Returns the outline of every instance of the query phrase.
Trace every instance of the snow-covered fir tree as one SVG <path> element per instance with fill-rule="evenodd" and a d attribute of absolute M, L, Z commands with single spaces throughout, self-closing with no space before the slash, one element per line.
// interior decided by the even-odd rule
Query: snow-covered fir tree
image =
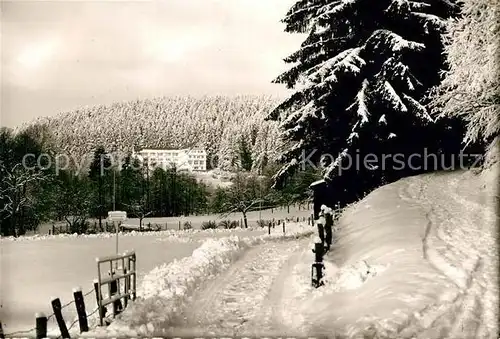
<path fill-rule="evenodd" d="M 309 159 L 318 164 L 321 154 L 330 154 L 332 160 L 325 163 L 325 178 L 329 182 L 335 181 L 341 176 L 345 187 L 350 182 L 360 185 L 360 190 L 369 183 L 382 182 L 401 175 L 382 169 L 379 165 L 366 166 L 362 163 L 364 155 L 372 153 L 379 157 L 383 154 L 423 152 L 423 147 L 440 149 L 445 141 L 456 151 L 456 143 L 450 141 L 451 135 L 463 133 L 459 130 L 451 131 L 443 121 L 436 123 L 427 110 L 424 99 L 429 89 L 440 82 L 440 71 L 443 66 L 443 45 L 441 39 L 447 19 L 456 15 L 459 9 L 451 0 L 425 0 L 421 1 L 391 0 L 370 1 L 366 0 L 300 0 L 289 11 L 284 20 L 288 33 L 309 33 L 299 50 L 284 60 L 293 66 L 274 81 L 297 90 L 273 110 L 267 119 L 278 121 L 287 146 L 280 159 L 284 165 L 276 176 L 275 187 L 281 187 L 311 153 L 317 151 Z M 345 169 L 351 159 L 353 163 L 349 170 Z M 390 167 L 391 158 L 384 163 Z"/>

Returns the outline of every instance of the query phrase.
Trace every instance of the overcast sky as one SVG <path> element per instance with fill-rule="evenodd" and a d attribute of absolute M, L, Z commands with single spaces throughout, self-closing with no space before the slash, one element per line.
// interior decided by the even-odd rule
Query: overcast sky
<path fill-rule="evenodd" d="M 12 127 L 35 117 L 52 115 L 86 105 L 175 94 L 263 94 L 282 95 L 286 93 L 284 86 L 269 83 L 287 67 L 281 60 L 298 48 L 304 37 L 283 32 L 284 25 L 280 21 L 295 0 L 207 0 L 117 1 L 30 1 L 1 1 L 2 16 L 1 39 L 2 44 L 1 125 Z"/>

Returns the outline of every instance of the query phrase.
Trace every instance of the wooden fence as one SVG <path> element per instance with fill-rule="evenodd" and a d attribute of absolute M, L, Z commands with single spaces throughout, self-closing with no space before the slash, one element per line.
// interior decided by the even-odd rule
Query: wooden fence
<path fill-rule="evenodd" d="M 58 297 L 51 300 L 51 305 L 53 313 L 47 316 L 43 313 L 37 313 L 35 316 L 35 327 L 30 329 L 4 334 L 0 320 L 0 339 L 18 337 L 31 337 L 33 332 L 35 332 L 35 338 L 40 339 L 47 338 L 47 328 L 48 320 L 54 318 L 57 323 L 60 334 L 59 338 L 70 338 L 70 331 L 78 322 L 80 333 L 89 332 L 89 327 L 88 318 L 99 311 L 99 325 L 103 326 L 107 311 L 106 306 L 112 304 L 112 315 L 114 317 L 126 308 L 129 300 L 135 300 L 136 296 L 136 256 L 135 252 L 125 252 L 124 254 L 98 258 L 96 258 L 98 273 L 98 278 L 94 280 L 94 288 L 83 294 L 81 287 L 73 288 L 73 300 L 63 305 Z M 63 310 L 73 304 L 75 304 L 77 319 L 68 327 L 62 313 Z M 85 297 L 91 294 L 95 294 L 98 307 L 89 314 L 87 314 L 85 302 Z M 111 264 L 108 276 L 103 276 L 100 266 L 107 263 Z M 102 293 L 102 286 L 108 286 L 108 297 L 104 299 Z M 123 281 L 123 289 L 119 287 Z"/>
<path fill-rule="evenodd" d="M 135 252 L 127 252 L 122 255 L 117 255 L 99 258 L 96 259 L 98 267 L 98 277 L 96 289 L 96 293 L 98 309 L 103 310 L 105 305 L 113 304 L 113 318 L 126 307 L 130 299 L 135 300 L 136 296 L 136 257 Z M 102 276 L 101 266 L 109 262 L 109 269 L 107 278 Z M 108 288 L 108 298 L 104 299 L 102 296 L 102 287 L 106 285 Z M 101 327 L 103 324 L 104 315 L 102 311 L 99 314 L 99 320 Z M 123 305 L 120 303 L 123 298 Z M 123 285 L 122 290 L 120 285 Z"/>

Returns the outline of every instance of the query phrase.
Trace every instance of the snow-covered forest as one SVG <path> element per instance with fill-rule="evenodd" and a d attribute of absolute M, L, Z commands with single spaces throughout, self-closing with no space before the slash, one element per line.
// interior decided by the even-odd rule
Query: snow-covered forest
<path fill-rule="evenodd" d="M 100 145 L 108 152 L 119 151 L 126 153 L 146 148 L 180 148 L 200 146 L 207 150 L 210 164 L 214 158 L 219 160 L 214 162 L 219 168 L 229 169 L 238 151 L 238 143 L 243 137 L 250 146 L 254 165 L 258 166 L 266 156 L 271 159 L 276 156 L 280 143 L 277 137 L 277 124 L 273 122 L 263 122 L 264 118 L 277 103 L 277 99 L 270 96 L 258 96 L 242 95 L 233 97 L 221 96 L 189 97 L 162 97 L 81 108 L 74 111 L 61 113 L 55 117 L 43 117 L 22 126 L 18 129 L 23 130 L 31 126 L 46 127 L 52 138 L 53 143 L 59 151 L 77 159 L 92 153 Z"/>

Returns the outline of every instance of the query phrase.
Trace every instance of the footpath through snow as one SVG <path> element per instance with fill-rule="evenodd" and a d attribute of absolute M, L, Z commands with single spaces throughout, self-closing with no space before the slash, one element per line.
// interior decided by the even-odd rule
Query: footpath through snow
<path fill-rule="evenodd" d="M 259 258 L 255 263 L 262 265 L 263 249 L 267 248 L 272 250 L 275 245 L 282 249 L 295 246 L 291 240 L 300 239 L 312 235 L 315 229 L 303 223 L 287 223 L 286 228 L 286 235 L 283 234 L 281 226 L 272 229 L 271 235 L 266 235 L 247 237 L 232 236 L 219 239 L 208 239 L 197 249 L 193 252 L 192 256 L 157 267 L 144 277 L 143 281 L 138 290 L 138 299 L 129 305 L 125 311 L 107 327 L 97 328 L 90 332 L 82 335 L 86 337 L 165 336 L 187 308 L 197 288 L 210 279 L 217 277 L 228 269 L 243 256 L 244 258 L 255 249 L 260 253 Z M 248 296 L 248 290 L 243 290 L 244 294 Z M 282 256 L 282 251 L 274 251 Z M 248 282 L 243 287 L 249 287 Z M 266 288 L 260 291 L 265 292 Z M 206 308 L 208 312 L 212 311 Z M 253 270 L 253 266 L 249 268 Z"/>
<path fill-rule="evenodd" d="M 468 172 L 430 174 L 404 179 L 376 190 L 362 201 L 348 209 L 339 221 L 332 250 L 325 259 L 326 272 L 325 286 L 314 290 L 310 282 L 313 240 L 314 227 L 296 225 L 288 242 L 280 235 L 242 239 L 234 237 L 206 241 L 191 257 L 154 269 L 145 279 L 139 295 L 143 296 L 109 327 L 91 332 L 89 336 L 184 335 L 255 335 L 324 336 L 342 338 L 414 338 L 418 339 L 497 338 L 498 300 L 498 254 L 496 242 L 496 224 L 498 220 L 494 202 L 496 173 L 490 171 L 480 176 Z"/>

